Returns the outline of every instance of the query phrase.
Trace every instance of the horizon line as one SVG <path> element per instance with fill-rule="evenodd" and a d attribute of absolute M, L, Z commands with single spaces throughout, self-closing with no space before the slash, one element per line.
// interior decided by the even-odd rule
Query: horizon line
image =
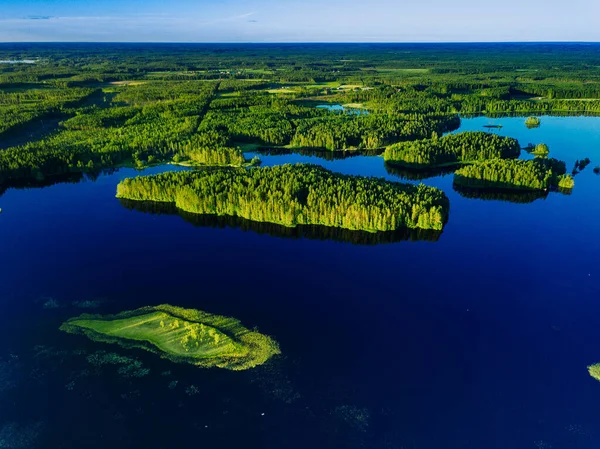
<path fill-rule="evenodd" d="M 273 44 L 277 45 L 286 44 L 302 44 L 306 45 L 327 44 L 335 45 L 354 44 L 600 44 L 600 41 L 568 40 L 570 41 L 539 40 L 541 41 L 532 40 L 530 41 L 8 41 L 0 42 L 0 45 L 21 44 L 197 44 L 230 45 L 234 44 L 251 45 L 256 45 Z"/>

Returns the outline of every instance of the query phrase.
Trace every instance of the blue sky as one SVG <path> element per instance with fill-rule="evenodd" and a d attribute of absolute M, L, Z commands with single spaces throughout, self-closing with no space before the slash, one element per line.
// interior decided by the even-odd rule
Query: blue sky
<path fill-rule="evenodd" d="M 497 1 L 475 0 L 301 0 L 20 0 L 0 0 L 0 42 L 47 41 L 204 42 L 390 42 L 509 41 L 600 41 L 600 27 L 595 23 L 600 14 L 600 0 L 503 0 Z"/>

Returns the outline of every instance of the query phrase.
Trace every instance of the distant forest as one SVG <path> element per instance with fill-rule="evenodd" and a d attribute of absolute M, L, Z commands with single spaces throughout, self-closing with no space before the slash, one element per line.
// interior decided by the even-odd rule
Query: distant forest
<path fill-rule="evenodd" d="M 140 168 L 168 163 L 197 167 L 250 167 L 260 162 L 247 156 L 255 150 L 327 153 L 382 152 L 391 170 L 504 160 L 463 169 L 464 182 L 503 182 L 510 173 L 524 174 L 535 185 L 546 185 L 546 174 L 537 171 L 541 166 L 530 167 L 510 160 L 519 156 L 520 149 L 516 140 L 483 133 L 443 135 L 460 127 L 460 116 L 508 114 L 526 116 L 531 127 L 542 114 L 579 115 L 600 113 L 600 44 L 262 44 L 0 44 L 0 147 L 0 193 L 13 186 L 40 185 L 123 166 Z M 572 178 L 564 176 L 561 186 L 572 185 Z"/>
<path fill-rule="evenodd" d="M 561 44 L 376 44 L 187 45 L 165 44 L 0 44 L 0 61 L 31 60 L 35 63 L 0 63 L 0 182 L 5 186 L 26 180 L 39 181 L 46 177 L 126 165 L 138 167 L 167 162 L 195 165 L 248 165 L 244 152 L 249 147 L 334 150 L 379 149 L 403 142 L 428 139 L 459 127 L 458 114 L 600 114 L 600 45 Z M 317 104 L 346 105 L 342 111 L 313 107 Z"/>

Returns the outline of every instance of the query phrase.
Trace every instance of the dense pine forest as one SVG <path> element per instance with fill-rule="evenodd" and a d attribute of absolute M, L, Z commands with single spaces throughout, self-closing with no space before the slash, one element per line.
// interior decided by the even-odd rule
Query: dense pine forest
<path fill-rule="evenodd" d="M 454 183 L 459 186 L 470 188 L 528 190 L 547 190 L 558 187 L 570 188 L 574 186 L 573 178 L 566 174 L 565 164 L 555 159 L 516 160 L 512 159 L 492 159 L 474 163 L 461 168 L 455 172 Z"/>
<path fill-rule="evenodd" d="M 0 44 L 0 97 L 0 192 L 14 186 L 43 185 L 88 175 L 94 177 L 103 170 L 126 166 L 138 168 L 167 163 L 198 167 L 248 167 L 261 162 L 247 156 L 248 151 L 316 152 L 330 158 L 368 152 L 383 153 L 388 171 L 409 179 L 425 179 L 425 170 L 488 160 L 463 169 L 457 176 L 457 184 L 500 184 L 539 189 L 555 185 L 572 188 L 572 177 L 557 178 L 543 162 L 525 163 L 511 161 L 521 153 L 517 140 L 482 132 L 443 135 L 460 127 L 460 116 L 517 114 L 527 118 L 526 125 L 539 127 L 541 114 L 579 115 L 600 113 L 600 47 L 571 44 L 518 44 L 420 45 L 404 44 L 276 45 Z M 404 208 L 393 225 L 390 217 L 354 218 L 359 224 L 352 228 L 348 219 L 299 218 L 294 208 L 259 212 L 275 223 L 316 223 L 353 229 L 388 230 L 400 225 L 440 229 L 444 218 L 406 218 Z M 534 154 L 542 156 L 543 147 L 535 147 Z M 334 204 L 327 206 L 343 215 Z M 254 218 L 256 210 L 245 214 Z"/>
<path fill-rule="evenodd" d="M 407 148 L 401 142 L 428 139 L 459 127 L 458 114 L 600 114 L 600 50 L 595 46 L 541 44 L 533 46 L 477 44 L 465 45 L 244 45 L 169 45 L 153 46 L 137 44 L 1 44 L 0 60 L 34 60 L 27 64 L 0 64 L 0 165 L 0 182 L 5 185 L 26 180 L 34 181 L 66 173 L 95 171 L 124 164 L 137 167 L 167 162 L 195 165 L 245 165 L 244 149 L 248 143 L 269 148 L 340 150 L 391 148 L 386 152 L 386 160 Z M 407 162 L 426 165 L 432 163 L 420 148 Z M 313 107 L 319 104 L 346 105 L 344 111 Z M 441 158 L 436 163 L 451 162 Z"/>
<path fill-rule="evenodd" d="M 215 169 L 164 173 L 159 175 L 125 179 L 117 187 L 117 197 L 130 200 L 174 203 L 179 210 L 195 214 L 235 216 L 258 222 L 269 222 L 291 227 L 299 225 L 316 225 L 366 231 L 391 231 L 402 228 L 442 230 L 448 215 L 448 200 L 442 191 L 422 185 L 416 186 L 388 182 L 381 179 L 339 175 L 314 165 L 284 165 L 269 168 L 237 169 Z"/>
<path fill-rule="evenodd" d="M 509 137 L 501 137 L 497 135 L 483 132 L 465 132 L 449 135 L 439 138 L 435 134 L 433 138 L 395 144 L 385 148 L 384 159 L 386 163 L 412 168 L 427 168 L 497 158 L 515 158 L 519 156 L 521 149 L 517 140 Z"/>

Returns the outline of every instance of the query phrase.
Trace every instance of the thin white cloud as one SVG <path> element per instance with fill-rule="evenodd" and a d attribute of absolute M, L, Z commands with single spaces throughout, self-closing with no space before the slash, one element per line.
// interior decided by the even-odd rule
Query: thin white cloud
<path fill-rule="evenodd" d="M 214 27 L 220 24 L 236 22 L 246 23 L 249 18 L 255 15 L 257 11 L 251 11 L 246 13 L 222 17 L 206 17 L 201 14 L 185 17 L 160 14 L 150 14 L 115 16 L 45 16 L 43 21 L 31 17 L 21 18 L 0 18 L 0 41 L 103 41 L 187 41 L 210 40 L 210 36 L 223 29 Z"/>

